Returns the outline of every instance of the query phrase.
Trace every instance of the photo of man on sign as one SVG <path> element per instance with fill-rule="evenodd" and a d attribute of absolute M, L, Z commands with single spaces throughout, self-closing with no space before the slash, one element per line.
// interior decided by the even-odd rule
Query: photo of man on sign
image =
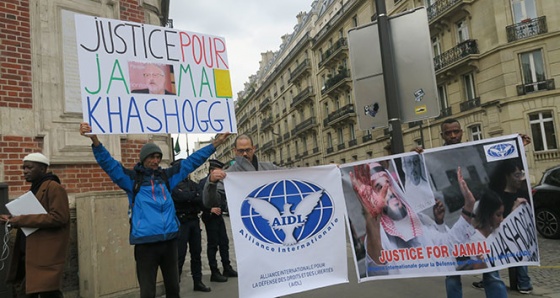
<path fill-rule="evenodd" d="M 129 62 L 129 70 L 132 89 L 132 93 L 175 95 L 174 89 L 174 84 L 172 84 L 170 79 L 173 74 L 170 70 L 173 68 L 169 65 L 150 63 L 145 63 Z"/>

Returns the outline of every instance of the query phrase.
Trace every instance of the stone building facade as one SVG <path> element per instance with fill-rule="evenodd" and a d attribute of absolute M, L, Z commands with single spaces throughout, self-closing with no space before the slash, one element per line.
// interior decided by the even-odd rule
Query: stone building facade
<path fill-rule="evenodd" d="M 88 227 L 95 228 L 95 223 L 100 217 L 86 217 L 90 222 L 82 222 L 77 207 L 80 203 L 80 199 L 89 194 L 102 197 L 110 205 L 124 202 L 122 213 L 108 219 L 108 223 L 119 226 L 126 223 L 126 201 L 122 193 L 96 163 L 91 150 L 91 141 L 78 134 L 79 124 L 82 120 L 77 55 L 75 42 L 74 15 L 77 13 L 165 26 L 168 22 L 169 0 L 106 0 L 102 1 L 84 0 L 20 0 L 16 1 L 0 0 L 0 182 L 8 184 L 8 198 L 13 199 L 27 191 L 30 186 L 24 179 L 21 168 L 23 157 L 32 152 L 43 152 L 51 161 L 50 170 L 59 176 L 69 195 L 72 213 L 72 241 L 64 288 L 66 296 L 98 297 L 125 291 L 134 292 L 136 287 L 134 269 L 128 267 L 133 260 L 124 262 L 125 267 L 132 270 L 132 282 L 118 280 L 121 284 L 109 289 L 91 280 L 82 280 L 88 277 L 84 268 L 98 268 L 96 263 L 82 263 L 82 255 L 91 254 L 95 247 L 79 246 L 80 237 L 86 239 L 93 236 L 92 231 L 78 229 Z M 106 147 L 127 167 L 132 167 L 138 160 L 138 153 L 142 145 L 150 138 L 163 148 L 165 163 L 173 156 L 168 136 L 134 135 L 110 135 L 101 138 Z M 121 254 L 115 252 L 110 257 L 113 265 L 124 266 L 120 262 Z M 131 250 L 129 246 L 121 258 L 132 259 Z M 128 231 L 124 227 L 123 238 L 127 241 Z"/>
<path fill-rule="evenodd" d="M 426 7 L 433 51 L 438 94 L 441 113 L 437 118 L 402 125 L 405 152 L 418 145 L 428 148 L 441 146 L 440 125 L 448 117 L 458 118 L 464 129 L 464 142 L 516 133 L 526 133 L 532 137 L 534 143 L 526 149 L 531 183 L 536 183 L 545 169 L 560 162 L 560 153 L 558 144 L 560 92 L 554 86 L 560 74 L 560 6 L 553 0 L 506 0 L 494 1 L 470 0 L 386 0 L 387 15 L 393 15 L 422 6 Z M 280 48 L 276 51 L 263 53 L 259 70 L 249 78 L 244 90 L 238 94 L 236 109 L 239 133 L 248 133 L 254 138 L 261 159 L 269 160 L 286 167 L 302 167 L 333 163 L 344 163 L 386 155 L 390 146 L 390 134 L 387 129 L 380 128 L 364 131 L 358 129 L 348 48 L 348 30 L 370 23 L 376 16 L 373 0 L 321 0 L 312 2 L 310 11 L 298 14 L 294 31 L 283 36 Z M 216 155 L 224 161 L 232 158 L 232 151 L 224 145 Z"/>

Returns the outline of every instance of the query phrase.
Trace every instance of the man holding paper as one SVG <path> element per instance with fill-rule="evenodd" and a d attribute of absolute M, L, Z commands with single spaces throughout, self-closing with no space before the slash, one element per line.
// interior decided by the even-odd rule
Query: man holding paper
<path fill-rule="evenodd" d="M 0 222 L 7 224 L 14 228 L 18 228 L 9 271 L 6 282 L 14 284 L 14 289 L 18 297 L 63 297 L 61 290 L 63 274 L 68 250 L 69 238 L 69 223 L 70 219 L 68 197 L 65 189 L 61 186 L 59 178 L 51 172 L 46 171 L 50 164 L 49 159 L 41 153 L 32 153 L 23 158 L 23 169 L 25 181 L 33 183 L 30 190 L 42 206 L 46 212 L 40 214 L 0 215 Z M 21 228 L 39 228 L 26 237 Z"/>

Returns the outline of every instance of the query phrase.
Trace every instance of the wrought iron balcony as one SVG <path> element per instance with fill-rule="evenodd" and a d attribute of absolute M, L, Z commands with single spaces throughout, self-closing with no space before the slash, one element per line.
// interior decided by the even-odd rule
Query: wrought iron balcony
<path fill-rule="evenodd" d="M 239 126 L 240 125 L 249 119 L 248 118 L 247 114 L 246 113 L 245 115 L 241 116 L 238 120 L 237 122 Z"/>
<path fill-rule="evenodd" d="M 262 110 L 268 107 L 270 107 L 270 103 L 271 101 L 269 97 L 266 98 L 260 103 L 259 108 L 260 109 Z"/>
<path fill-rule="evenodd" d="M 452 115 L 452 109 L 451 107 L 447 107 L 440 110 L 440 115 L 435 119 L 439 119 L 447 117 Z"/>
<path fill-rule="evenodd" d="M 319 67 L 323 67 L 327 62 L 331 61 L 340 54 L 345 52 L 346 51 L 343 51 L 348 49 L 347 43 L 347 39 L 343 37 L 340 38 L 340 39 L 335 42 L 332 46 L 323 53 L 321 55 L 321 60 L 319 63 Z"/>
<path fill-rule="evenodd" d="M 334 148 L 332 147 L 328 147 L 326 151 L 327 151 L 327 154 L 333 153 L 334 152 Z"/>
<path fill-rule="evenodd" d="M 453 48 L 439 55 L 434 58 L 434 67 L 436 72 L 452 64 L 464 59 L 473 54 L 477 54 L 479 53 L 476 40 L 469 39 L 459 44 Z"/>
<path fill-rule="evenodd" d="M 296 67 L 293 72 L 290 73 L 290 77 L 289 81 L 290 83 L 298 79 L 309 70 L 311 69 L 311 64 L 309 59 L 306 59 Z"/>
<path fill-rule="evenodd" d="M 313 118 L 309 118 L 302 122 L 297 125 L 296 126 L 291 132 L 292 136 L 296 136 L 305 131 L 316 126 L 317 124 L 315 117 L 311 117 Z"/>
<path fill-rule="evenodd" d="M 346 79 L 350 80 L 350 71 L 347 69 L 341 69 L 336 75 L 330 78 L 326 81 L 324 86 L 322 90 L 321 91 L 321 95 L 325 95 L 330 93 L 332 92 L 342 85 L 346 80 Z"/>
<path fill-rule="evenodd" d="M 261 151 L 265 152 L 269 151 L 273 151 L 274 149 L 274 141 L 272 140 L 266 143 L 262 146 Z"/>
<path fill-rule="evenodd" d="M 288 132 L 284 134 L 283 137 L 284 140 L 288 140 L 290 137 L 290 132 Z"/>
<path fill-rule="evenodd" d="M 319 152 L 319 148 L 318 147 L 314 147 L 312 152 L 314 153 L 312 154 L 315 154 Z"/>
<path fill-rule="evenodd" d="M 524 95 L 528 93 L 540 91 L 545 90 L 554 90 L 555 88 L 555 81 L 554 79 L 550 79 L 548 80 L 537 82 L 518 85 L 516 86 L 518 95 Z"/>
<path fill-rule="evenodd" d="M 329 125 L 331 125 L 354 116 L 355 116 L 355 111 L 354 106 L 353 104 L 349 104 L 344 106 L 338 110 L 329 114 L 325 120 L 325 122 Z"/>
<path fill-rule="evenodd" d="M 283 140 L 282 136 L 278 136 L 277 139 L 277 143 L 282 143 Z"/>
<path fill-rule="evenodd" d="M 348 147 L 352 147 L 357 145 L 357 139 L 352 139 L 354 140 L 350 140 L 348 143 Z"/>
<path fill-rule="evenodd" d="M 423 123 L 422 122 L 420 119 L 419 121 L 415 121 L 411 122 L 408 123 L 408 128 L 413 128 L 417 126 L 419 126 Z"/>
<path fill-rule="evenodd" d="M 473 109 L 480 106 L 480 97 L 476 97 L 478 98 L 471 99 L 460 103 L 460 110 L 461 112 Z"/>
<path fill-rule="evenodd" d="M 273 120 L 272 116 L 270 116 L 264 119 L 263 120 L 261 124 L 261 131 L 263 131 L 271 127 Z"/>
<path fill-rule="evenodd" d="M 437 0 L 431 5 L 426 9 L 428 17 L 429 22 L 430 22 L 443 15 L 450 10 L 455 7 L 458 7 L 460 3 L 461 3 L 465 0 Z"/>
<path fill-rule="evenodd" d="M 547 27 L 546 16 L 542 16 L 537 18 L 524 20 L 519 23 L 507 26 L 506 28 L 507 38 L 508 42 L 511 42 L 527 38 L 541 34 L 547 33 L 548 31 Z"/>
<path fill-rule="evenodd" d="M 345 143 L 341 143 L 337 145 L 337 149 L 340 150 L 345 149 Z"/>
<path fill-rule="evenodd" d="M 362 142 L 364 142 L 364 143 L 372 140 L 373 138 L 371 134 L 367 134 L 369 135 L 363 135 L 362 138 Z"/>
<path fill-rule="evenodd" d="M 308 87 L 304 89 L 303 89 L 299 94 L 294 97 L 290 106 L 292 109 L 297 107 L 299 104 L 303 103 L 306 99 L 310 99 L 312 100 L 311 96 L 313 95 L 313 89 L 312 87 Z"/>

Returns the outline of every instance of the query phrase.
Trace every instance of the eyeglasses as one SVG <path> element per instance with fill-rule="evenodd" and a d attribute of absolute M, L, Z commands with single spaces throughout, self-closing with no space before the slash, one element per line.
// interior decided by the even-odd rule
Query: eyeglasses
<path fill-rule="evenodd" d="M 236 152 L 239 154 L 243 154 L 252 152 L 253 148 L 247 148 L 245 149 L 236 149 Z"/>
<path fill-rule="evenodd" d="M 164 76 L 164 74 L 158 73 L 145 73 L 142 75 L 146 78 L 150 78 L 148 77 L 155 78 L 160 78 Z"/>

